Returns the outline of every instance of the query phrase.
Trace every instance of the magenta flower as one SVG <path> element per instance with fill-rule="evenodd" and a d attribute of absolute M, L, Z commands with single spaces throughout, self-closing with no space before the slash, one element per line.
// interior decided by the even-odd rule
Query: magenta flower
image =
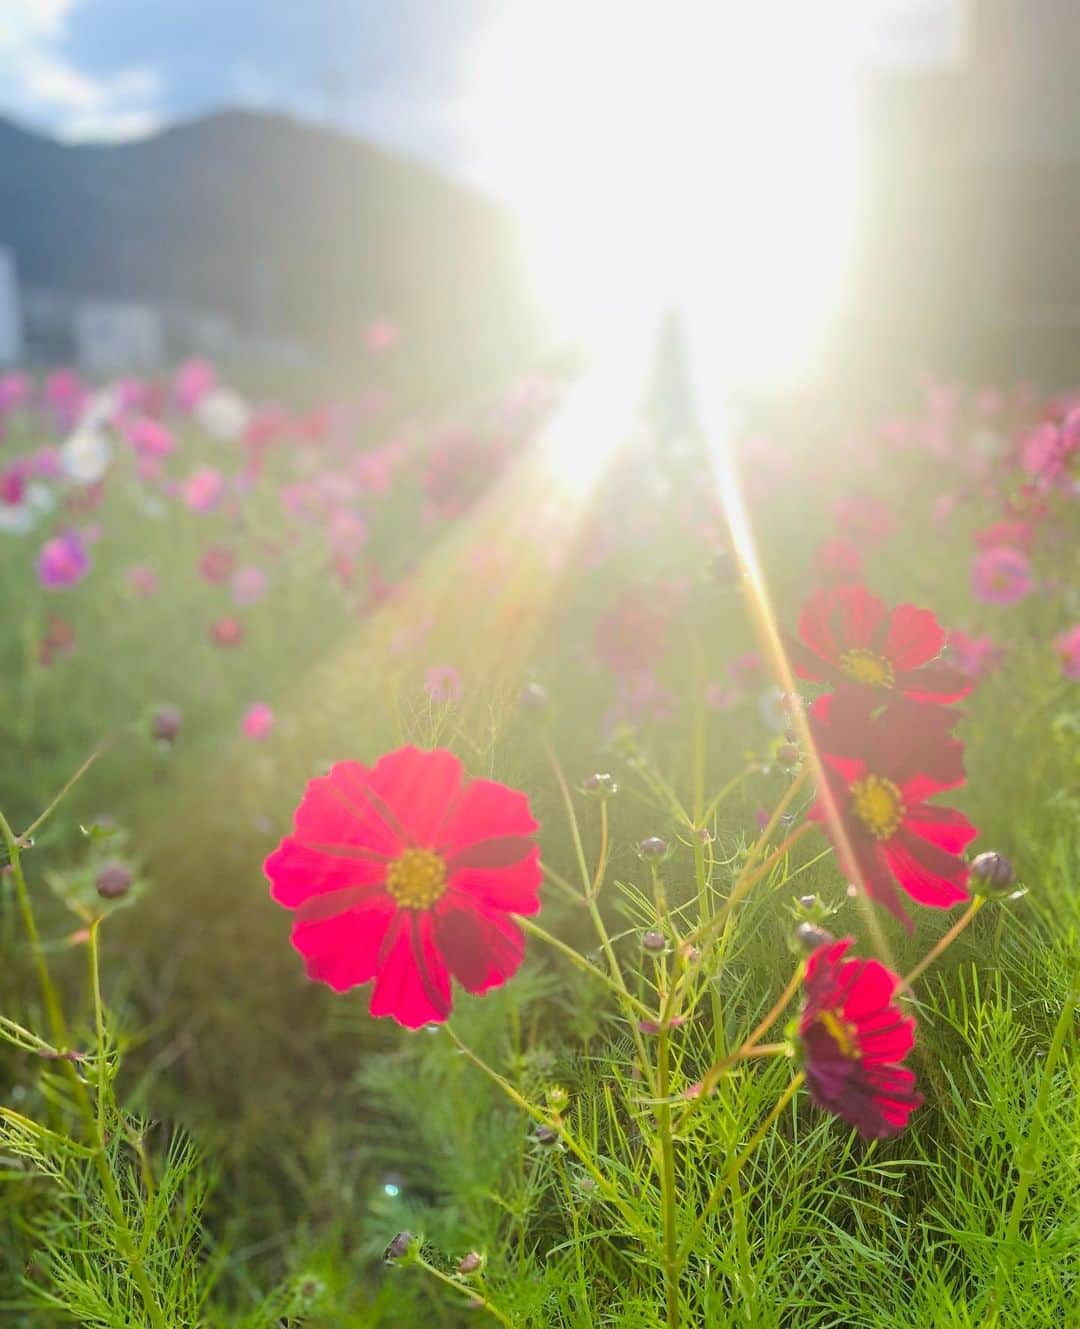
<path fill-rule="evenodd" d="M 1080 623 L 1058 636 L 1054 643 L 1055 650 L 1060 658 L 1062 670 L 1066 678 L 1076 681 L 1080 681 Z"/>
<path fill-rule="evenodd" d="M 91 562 L 85 543 L 77 532 L 71 531 L 46 541 L 38 555 L 37 570 L 40 583 L 47 590 L 66 589 L 80 582 L 90 570 Z"/>
<path fill-rule="evenodd" d="M 177 447 L 170 429 L 151 417 L 139 417 L 126 424 L 125 433 L 128 443 L 142 459 L 160 459 L 172 454 Z"/>
<path fill-rule="evenodd" d="M 464 692 L 464 686 L 458 670 L 449 665 L 433 665 L 426 670 L 424 680 L 424 689 L 431 701 L 437 704 L 455 704 L 461 700 Z"/>
<path fill-rule="evenodd" d="M 225 489 L 225 481 L 220 471 L 209 467 L 196 469 L 181 485 L 181 496 L 185 504 L 195 511 L 207 513 L 213 510 L 221 500 Z"/>
<path fill-rule="evenodd" d="M 976 637 L 956 628 L 948 633 L 946 647 L 950 663 L 962 673 L 978 678 L 985 676 L 1000 666 L 1005 654 L 1004 648 L 999 645 L 988 635 Z"/>
<path fill-rule="evenodd" d="M 203 359 L 191 359 L 182 364 L 177 371 L 173 384 L 173 395 L 179 410 L 190 411 L 216 386 L 216 375 L 213 365 Z"/>
<path fill-rule="evenodd" d="M 252 704 L 246 712 L 242 722 L 242 731 L 244 736 L 254 741 L 262 741 L 268 737 L 273 727 L 275 718 L 272 709 L 265 703 L 257 702 Z"/>
<path fill-rule="evenodd" d="M 1009 546 L 999 546 L 982 551 L 975 559 L 972 571 L 972 587 L 974 595 L 983 602 L 1005 606 L 1011 605 L 1031 594 L 1035 587 L 1029 559 L 1022 551 Z"/>

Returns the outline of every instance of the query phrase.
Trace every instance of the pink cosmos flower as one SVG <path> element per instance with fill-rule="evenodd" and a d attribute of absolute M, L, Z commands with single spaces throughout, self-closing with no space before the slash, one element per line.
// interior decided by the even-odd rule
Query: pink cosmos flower
<path fill-rule="evenodd" d="M 340 762 L 326 776 L 310 781 L 295 815 L 294 828 L 264 864 L 274 901 L 293 912 L 292 944 L 305 959 L 308 975 L 340 993 L 375 980 L 369 1011 L 414 1029 L 449 1017 L 452 977 L 470 994 L 482 994 L 509 981 L 522 963 L 526 941 L 512 916 L 539 913 L 539 849 L 532 837 L 539 828 L 524 794 L 489 780 L 467 778 L 457 757 L 445 750 L 423 751 L 407 746 L 382 757 L 370 768 L 355 761 Z"/>
<path fill-rule="evenodd" d="M 1066 678 L 1076 681 L 1080 681 L 1080 623 L 1058 636 L 1054 643 L 1054 647 L 1060 659 L 1062 670 Z"/>
<path fill-rule="evenodd" d="M 946 648 L 950 662 L 963 673 L 977 678 L 985 676 L 999 668 L 1006 651 L 989 636 L 974 637 L 957 628 L 948 633 Z"/>
<path fill-rule="evenodd" d="M 424 680 L 424 690 L 433 703 L 444 705 L 459 703 L 465 690 L 459 671 L 451 665 L 432 665 L 426 670 Z"/>
<path fill-rule="evenodd" d="M 974 595 L 983 602 L 1005 606 L 1013 604 L 1031 594 L 1036 587 L 1028 558 L 1022 551 L 1008 546 L 999 546 L 984 550 L 975 559 L 972 570 L 972 587 Z"/>
<path fill-rule="evenodd" d="M 1033 543 L 1035 532 L 1033 523 L 1029 521 L 1009 520 L 997 522 L 976 532 L 974 537 L 977 545 L 983 549 L 1007 546 L 1029 552 Z"/>
<path fill-rule="evenodd" d="M 368 540 L 368 529 L 367 524 L 362 517 L 348 509 L 339 509 L 331 517 L 327 531 L 327 540 L 332 554 L 346 557 L 356 554 Z"/>
<path fill-rule="evenodd" d="M 191 411 L 205 395 L 213 389 L 217 380 L 213 365 L 202 359 L 191 359 L 182 364 L 177 371 L 173 384 L 173 395 L 179 409 L 183 411 Z"/>
<path fill-rule="evenodd" d="M 16 464 L 0 473 L 0 503 L 13 507 L 21 504 L 25 495 L 25 476 L 24 469 Z"/>
<path fill-rule="evenodd" d="M 193 510 L 203 513 L 211 512 L 222 499 L 225 489 L 225 481 L 220 471 L 209 467 L 196 469 L 181 485 L 181 497 L 185 504 Z"/>
<path fill-rule="evenodd" d="M 1048 421 L 1043 423 L 1024 441 L 1021 451 L 1021 466 L 1043 488 L 1067 486 L 1072 456 L 1080 449 L 1080 427 L 1072 415 L 1064 428 Z"/>
<path fill-rule="evenodd" d="M 268 581 L 266 574 L 258 566 L 248 565 L 237 568 L 232 577 L 230 589 L 231 597 L 236 605 L 247 606 L 257 602 L 266 592 Z"/>
<path fill-rule="evenodd" d="M 42 547 L 37 562 L 37 570 L 40 583 L 47 590 L 66 589 L 80 582 L 90 570 L 91 562 L 85 542 L 77 532 L 70 531 L 47 541 Z"/>
<path fill-rule="evenodd" d="M 21 371 L 0 375 L 0 414 L 24 408 L 29 404 L 32 393 L 30 377 Z"/>
<path fill-rule="evenodd" d="M 176 449 L 175 440 L 170 430 L 159 421 L 144 416 L 133 419 L 125 425 L 124 432 L 128 442 L 140 457 L 158 459 L 171 455 Z"/>
<path fill-rule="evenodd" d="M 144 598 L 152 595 L 158 590 L 158 580 L 154 570 L 144 565 L 133 565 L 126 570 L 126 581 L 131 591 L 137 596 Z"/>
<path fill-rule="evenodd" d="M 242 643 L 244 636 L 243 625 L 233 616 L 223 616 L 215 621 L 211 626 L 210 633 L 212 641 L 218 646 L 225 649 L 236 647 Z"/>
<path fill-rule="evenodd" d="M 212 584 L 223 584 L 231 575 L 235 566 L 235 556 L 231 550 L 219 545 L 212 545 L 206 549 L 199 562 L 199 572 L 203 579 Z"/>
<path fill-rule="evenodd" d="M 275 718 L 272 710 L 266 703 L 256 702 L 251 705 L 245 714 L 242 723 L 242 731 L 244 736 L 254 741 L 262 741 L 266 739 L 272 730 Z"/>

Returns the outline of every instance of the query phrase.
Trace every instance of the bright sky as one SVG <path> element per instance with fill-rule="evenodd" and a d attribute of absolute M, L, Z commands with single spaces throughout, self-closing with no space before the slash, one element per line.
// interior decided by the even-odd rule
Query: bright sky
<path fill-rule="evenodd" d="M 225 0 L 0 0 L 0 111 L 66 138 L 121 138 L 139 136 L 171 120 L 225 105 L 277 108 L 337 123 L 388 147 L 400 149 L 500 193 L 506 188 L 496 166 L 475 151 L 475 108 L 469 101 L 473 66 L 491 46 L 491 35 L 525 0 Z M 952 52 L 958 0 L 847 0 L 857 21 L 866 58 L 893 62 L 930 61 Z"/>

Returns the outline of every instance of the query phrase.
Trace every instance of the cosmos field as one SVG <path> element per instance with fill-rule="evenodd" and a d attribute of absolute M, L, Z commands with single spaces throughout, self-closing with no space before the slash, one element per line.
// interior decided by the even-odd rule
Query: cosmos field
<path fill-rule="evenodd" d="M 954 1329 L 1080 1326 L 1080 1130 L 1076 1007 L 1080 994 L 1080 600 L 1076 514 L 1080 394 L 923 380 L 872 409 L 803 399 L 746 416 L 722 441 L 671 429 L 647 413 L 611 451 L 553 445 L 575 377 L 536 374 L 472 401 L 412 407 L 378 377 L 379 355 L 408 356 L 390 328 L 372 343 L 370 381 L 333 400 L 280 401 L 199 360 L 159 378 L 89 384 L 70 371 L 0 378 L 0 739 L 0 1319 L 13 1326 L 565 1326 L 779 1326 Z"/>

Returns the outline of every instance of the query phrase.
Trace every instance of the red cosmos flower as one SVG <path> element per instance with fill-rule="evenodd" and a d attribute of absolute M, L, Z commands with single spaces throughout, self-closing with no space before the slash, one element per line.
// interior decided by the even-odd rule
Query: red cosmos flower
<path fill-rule="evenodd" d="M 274 900 L 295 912 L 291 943 L 305 958 L 308 975 L 340 992 L 374 980 L 369 1012 L 374 1016 L 390 1016 L 409 1029 L 446 1020 L 451 1008 L 451 975 L 470 993 L 481 994 L 506 982 L 518 969 L 524 954 L 524 937 L 509 915 L 538 913 L 539 848 L 530 838 L 538 828 L 524 794 L 489 780 L 463 778 L 460 760 L 448 751 L 405 747 L 381 757 L 371 769 L 355 761 L 339 762 L 326 776 L 312 780 L 295 815 L 294 830 L 264 864 Z"/>
<path fill-rule="evenodd" d="M 215 645 L 227 649 L 239 646 L 244 638 L 244 631 L 242 623 L 233 616 L 223 616 L 212 623 L 210 630 L 211 639 Z"/>
<path fill-rule="evenodd" d="M 958 855 L 978 832 L 957 810 L 927 804 L 929 796 L 964 783 L 961 743 L 948 735 L 955 716 L 941 707 L 921 707 L 920 724 L 912 723 L 911 708 L 888 707 L 882 712 L 871 693 L 849 691 L 820 697 L 809 710 L 810 727 L 821 759 L 828 790 L 821 791 L 808 816 L 821 823 L 833 841 L 844 870 L 911 930 L 897 887 L 919 903 L 946 909 L 966 898 L 967 865 Z M 827 803 L 832 799 L 839 825 Z"/>
<path fill-rule="evenodd" d="M 816 1106 L 836 1114 L 856 1128 L 867 1139 L 895 1136 L 906 1126 L 908 1117 L 924 1101 L 915 1088 L 915 1074 L 900 1065 L 913 1046 L 915 1021 L 903 1015 L 894 998 L 901 979 L 877 960 L 844 959 L 852 940 L 848 939 L 821 944 L 809 958 L 804 981 L 805 1003 L 798 1026 L 808 1089 Z"/>
<path fill-rule="evenodd" d="M 853 585 L 817 591 L 805 604 L 798 620 L 801 642 L 789 642 L 789 651 L 796 674 L 806 679 L 866 687 L 879 693 L 897 693 L 916 701 L 947 703 L 960 699 L 972 690 L 973 680 L 956 669 L 933 661 L 945 645 L 946 634 L 931 611 L 904 604 L 888 611 L 885 604 L 862 586 Z"/>

